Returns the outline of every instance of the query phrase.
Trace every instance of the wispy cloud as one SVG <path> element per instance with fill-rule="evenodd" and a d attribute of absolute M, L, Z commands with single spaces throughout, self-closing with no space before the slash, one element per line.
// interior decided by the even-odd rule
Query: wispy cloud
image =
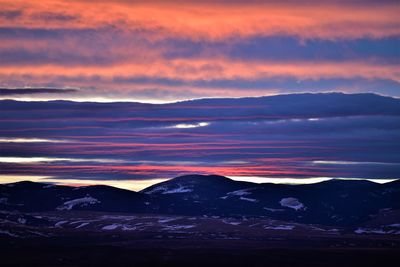
<path fill-rule="evenodd" d="M 210 123 L 206 122 L 202 122 L 198 123 L 190 124 L 181 123 L 183 124 L 178 124 L 171 126 L 167 127 L 169 128 L 186 129 L 194 128 L 203 127 L 210 125 Z"/>
<path fill-rule="evenodd" d="M 71 140 L 55 139 L 36 138 L 14 138 L 0 137 L 0 143 L 65 143 L 72 142 Z"/>
<path fill-rule="evenodd" d="M 90 158 L 87 159 L 83 158 L 72 158 L 40 157 L 0 157 L 0 163 L 14 163 L 18 164 L 33 163 L 41 163 L 62 162 L 70 162 L 75 163 L 86 162 L 107 163 L 125 163 L 125 161 L 124 160 L 112 159 L 102 159 L 96 158 L 98 159 Z"/>
<path fill-rule="evenodd" d="M 398 51 L 400 31 L 399 5 L 391 1 L 362 3 L 358 1 L 319 1 L 309 0 L 304 3 L 273 1 L 233 1 L 180 2 L 172 1 L 106 1 L 89 2 L 85 1 L 20 1 L 0 0 L 3 9 L 0 15 L 0 58 L 0 85 L 7 89 L 28 86 L 39 88 L 55 87 L 59 88 L 72 87 L 89 89 L 76 91 L 69 89 L 57 91 L 19 90 L 2 92 L 4 97 L 27 100 L 39 100 L 62 99 L 94 101 L 137 100 L 149 102 L 160 102 L 207 97 L 228 96 L 232 97 L 270 95 L 283 92 L 328 91 L 362 92 L 369 91 L 398 96 L 400 79 L 398 73 L 400 55 Z"/>
<path fill-rule="evenodd" d="M 230 3 L 214 1 L 201 2 L 189 1 L 184 3 L 173 1 L 147 1 L 146 3 L 134 1 L 101 1 L 96 3 L 83 1 L 47 1 L 39 3 L 34 1 L 20 2 L 2 0 L 2 5 L 14 8 L 4 13 L 2 24 L 6 26 L 40 28 L 98 28 L 114 26 L 122 30 L 144 31 L 150 34 L 156 32 L 155 38 L 176 36 L 196 39 L 207 38 L 216 40 L 237 36 L 241 37 L 257 35 L 271 35 L 282 34 L 295 35 L 305 38 L 359 38 L 365 36 L 372 36 L 377 38 L 399 34 L 398 19 L 399 8 L 397 4 L 390 1 L 377 4 L 369 3 L 335 1 L 325 2 L 309 1 L 309 4 L 300 5 L 291 1 L 286 3 L 271 1 L 262 3 L 249 1 L 243 2 L 237 1 Z M 16 11 L 22 12 L 24 16 L 19 16 L 17 20 L 12 18 Z"/>
<path fill-rule="evenodd" d="M 162 179 L 190 173 L 217 174 L 233 177 L 262 177 L 278 179 L 283 178 L 299 179 L 325 177 L 380 179 L 397 179 L 400 168 L 398 157 L 400 130 L 398 122 L 400 103 L 398 99 L 369 94 L 348 95 L 347 94 L 322 94 L 283 95 L 259 98 L 231 99 L 207 99 L 158 105 L 133 103 L 22 102 L 3 100 L 1 107 L 0 130 L 1 142 L 0 165 L 1 173 L 5 175 L 45 175 L 58 179 L 107 180 L 128 180 Z M 56 142 L 60 140 L 68 140 L 68 142 Z"/>

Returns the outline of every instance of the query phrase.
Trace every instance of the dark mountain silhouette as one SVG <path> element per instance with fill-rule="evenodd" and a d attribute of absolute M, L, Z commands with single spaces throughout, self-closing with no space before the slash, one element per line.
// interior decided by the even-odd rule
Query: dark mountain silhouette
<path fill-rule="evenodd" d="M 0 185 L 0 209 L 10 211 L 15 210 L 25 212 L 84 210 L 91 211 L 165 214 L 178 215 L 237 216 L 261 216 L 276 219 L 304 223 L 345 226 L 360 224 L 369 220 L 383 209 L 400 209 L 400 181 L 383 184 L 360 180 L 332 180 L 314 184 L 304 185 L 263 184 L 235 181 L 222 176 L 212 175 L 185 175 L 149 187 L 139 192 L 135 192 L 106 186 L 69 187 L 30 182 L 22 182 Z"/>
<path fill-rule="evenodd" d="M 105 186 L 99 185 L 83 187 L 76 187 L 53 185 L 26 181 L 10 184 L 0 185 L 1 199 L 1 210 L 16 210 L 26 212 L 36 211 L 35 212 L 55 210 L 86 210 L 99 211 L 122 212 L 144 212 L 147 196 L 139 193 L 109 186 Z"/>
<path fill-rule="evenodd" d="M 206 116 L 211 119 L 214 117 L 237 118 L 237 116 L 267 117 L 271 119 L 313 117 L 321 117 L 383 115 L 400 115 L 400 99 L 369 93 L 352 94 L 338 93 L 302 93 L 293 94 L 257 97 L 235 98 L 221 98 L 199 99 L 163 104 L 153 104 L 134 102 L 120 102 L 108 103 L 64 101 L 60 100 L 43 102 L 37 101 L 26 102 L 10 100 L 1 100 L 1 110 L 11 112 L 18 110 L 28 110 L 32 112 L 31 116 L 36 116 L 35 113 L 41 114 L 41 110 L 57 110 L 57 114 L 49 114 L 46 116 L 71 117 L 79 114 L 80 117 L 89 117 L 93 115 L 93 110 L 105 117 L 122 117 L 136 116 L 141 117 L 155 117 L 172 118 L 177 115 L 184 118 L 197 119 Z M 110 113 L 111 108 L 114 112 Z M 118 113 L 119 109 L 122 113 Z"/>

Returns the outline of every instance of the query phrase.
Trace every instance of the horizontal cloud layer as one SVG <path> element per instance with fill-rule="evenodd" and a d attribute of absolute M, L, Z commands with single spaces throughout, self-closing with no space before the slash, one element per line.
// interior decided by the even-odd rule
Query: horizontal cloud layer
<path fill-rule="evenodd" d="M 303 178 L 316 177 L 338 177 L 388 179 L 399 178 L 400 160 L 398 154 L 400 141 L 400 100 L 371 94 L 302 94 L 254 98 L 230 99 L 206 99 L 158 105 L 134 103 L 80 103 L 63 101 L 45 102 L 31 102 L 1 101 L 0 132 L 1 141 L 0 163 L 1 174 L 19 176 L 27 175 L 53 177 L 51 179 L 112 180 L 127 180 L 162 179 L 189 173 L 214 173 L 235 177 Z"/>
<path fill-rule="evenodd" d="M 83 88 L 77 93 L 59 91 L 60 94 L 46 94 L 14 95 L 6 98 L 29 100 L 42 100 L 57 99 L 109 101 L 119 100 L 161 102 L 207 97 L 229 96 L 234 97 L 267 95 L 283 93 L 318 91 L 373 92 L 399 97 L 399 82 L 400 8 L 395 1 L 326 1 L 309 0 L 300 4 L 294 1 L 177 1 L 73 1 L 18 1 L 0 0 L 2 8 L 0 15 L 0 86 L 6 88 L 28 87 L 45 88 Z"/>
<path fill-rule="evenodd" d="M 376 38 L 399 35 L 399 27 L 398 14 L 400 9 L 395 1 L 370 2 L 346 1 L 307 1 L 301 5 L 293 1 L 284 3 L 279 1 L 254 2 L 250 1 L 243 2 L 239 1 L 228 2 L 224 1 L 149 1 L 145 2 L 137 1 L 40 1 L 16 1 L 2 0 L 2 6 L 6 7 L 0 12 L 1 24 L 10 27 L 48 28 L 59 29 L 71 28 L 76 29 L 115 27 L 124 30 L 135 30 L 158 34 L 153 38 L 167 38 L 176 36 L 194 39 L 219 39 L 239 36 L 243 37 L 250 36 L 285 34 L 298 36 L 302 38 L 349 38 L 372 37 Z"/>

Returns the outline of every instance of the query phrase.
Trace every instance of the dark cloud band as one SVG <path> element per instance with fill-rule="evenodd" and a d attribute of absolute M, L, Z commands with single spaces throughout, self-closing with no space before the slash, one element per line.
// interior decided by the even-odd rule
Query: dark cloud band
<path fill-rule="evenodd" d="M 21 95 L 42 94 L 59 94 L 70 93 L 74 93 L 78 91 L 78 89 L 65 89 L 45 88 L 18 88 L 14 89 L 4 88 L 0 88 L 0 96 L 10 96 Z"/>

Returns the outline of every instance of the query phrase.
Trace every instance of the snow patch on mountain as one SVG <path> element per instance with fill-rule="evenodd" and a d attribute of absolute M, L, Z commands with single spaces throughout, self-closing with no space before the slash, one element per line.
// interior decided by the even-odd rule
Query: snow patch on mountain
<path fill-rule="evenodd" d="M 83 223 L 82 223 L 76 227 L 74 228 L 76 229 L 81 228 L 85 226 L 89 225 L 89 222 L 85 222 Z"/>
<path fill-rule="evenodd" d="M 137 230 L 137 227 L 129 225 L 115 223 L 113 224 L 104 226 L 100 229 L 109 231 L 112 230 L 116 230 L 118 229 L 124 231 L 132 231 Z"/>
<path fill-rule="evenodd" d="M 150 190 L 145 192 L 145 194 L 152 194 L 162 192 L 164 192 L 168 190 L 166 186 L 160 186 L 156 187 Z"/>
<path fill-rule="evenodd" d="M 137 230 L 137 227 L 133 226 L 122 225 L 122 230 L 125 231 L 132 231 Z"/>
<path fill-rule="evenodd" d="M 196 227 L 196 225 L 169 225 L 165 226 L 160 230 L 165 231 L 169 231 L 184 230 Z"/>
<path fill-rule="evenodd" d="M 127 215 L 103 215 L 102 214 L 101 219 L 108 220 L 126 220 L 128 221 L 133 220 L 137 218 L 137 216 Z"/>
<path fill-rule="evenodd" d="M 400 231 L 396 230 L 389 230 L 379 229 L 363 228 L 359 228 L 354 231 L 357 234 L 392 234 L 399 235 L 400 233 Z"/>
<path fill-rule="evenodd" d="M 173 218 L 166 217 L 168 218 L 163 218 L 158 220 L 159 223 L 165 223 L 177 220 L 179 219 L 179 217 L 177 218 L 171 217 Z"/>
<path fill-rule="evenodd" d="M 88 196 L 81 198 L 72 200 L 65 202 L 61 205 L 56 208 L 58 210 L 70 210 L 74 208 L 76 206 L 80 207 L 84 207 L 100 203 L 100 201 L 95 198 Z"/>
<path fill-rule="evenodd" d="M 285 210 L 283 209 L 277 209 L 265 207 L 263 207 L 263 209 L 271 212 L 282 212 Z"/>
<path fill-rule="evenodd" d="M 296 227 L 292 225 L 279 225 L 277 226 L 265 226 L 264 229 L 269 230 L 292 230 Z"/>
<path fill-rule="evenodd" d="M 250 191 L 255 189 L 257 188 L 245 188 L 247 189 L 243 189 L 230 192 L 226 193 L 226 195 L 219 198 L 224 200 L 231 197 L 238 196 L 240 200 L 252 202 L 258 202 L 258 200 L 253 198 L 246 197 L 244 196 L 248 196 L 252 194 L 252 193 L 248 191 Z"/>
<path fill-rule="evenodd" d="M 236 226 L 241 224 L 243 222 L 239 221 L 238 221 L 230 219 L 223 219 L 222 222 L 224 222 L 224 223 Z"/>
<path fill-rule="evenodd" d="M 251 190 L 255 188 L 245 188 L 247 189 L 235 190 L 237 191 L 228 192 L 227 195 L 232 196 L 244 196 L 252 194 L 253 193 L 249 192 Z"/>
<path fill-rule="evenodd" d="M 289 197 L 287 198 L 282 198 L 279 203 L 280 203 L 281 206 L 286 207 L 293 209 L 297 211 L 302 209 L 305 210 L 306 208 L 303 203 L 300 202 L 297 198 Z"/>
<path fill-rule="evenodd" d="M 63 227 L 61 226 L 69 221 L 67 221 L 63 220 L 65 221 L 60 221 L 55 224 L 54 226 L 57 227 Z"/>
<path fill-rule="evenodd" d="M 245 201 L 254 202 L 258 202 L 258 200 L 256 199 L 244 197 L 240 197 L 239 199 Z"/>
<path fill-rule="evenodd" d="M 102 227 L 102 230 L 114 230 L 121 226 L 120 224 L 112 224 L 110 225 L 109 225 Z"/>
<path fill-rule="evenodd" d="M 158 193 L 165 194 L 184 193 L 192 192 L 193 190 L 194 189 L 187 187 L 189 186 L 185 186 L 178 184 L 178 187 L 170 188 L 166 186 L 159 186 L 154 188 L 149 191 L 145 192 L 147 194 L 151 194 Z"/>
<path fill-rule="evenodd" d="M 186 193 L 191 192 L 194 190 L 184 186 L 180 186 L 180 187 L 168 190 L 163 192 L 162 194 L 167 194 L 182 193 Z"/>

